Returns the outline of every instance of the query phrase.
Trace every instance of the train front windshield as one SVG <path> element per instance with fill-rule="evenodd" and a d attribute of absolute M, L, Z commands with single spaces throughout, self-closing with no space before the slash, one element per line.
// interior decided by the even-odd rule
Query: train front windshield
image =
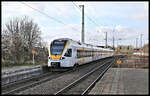
<path fill-rule="evenodd" d="M 51 45 L 51 54 L 54 55 L 61 55 L 67 41 L 68 40 L 54 40 Z"/>

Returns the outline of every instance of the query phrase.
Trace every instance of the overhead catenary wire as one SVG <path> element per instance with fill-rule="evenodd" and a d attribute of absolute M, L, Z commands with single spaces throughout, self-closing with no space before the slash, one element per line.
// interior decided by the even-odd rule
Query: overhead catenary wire
<path fill-rule="evenodd" d="M 61 11 L 62 9 L 62 8 L 55 6 L 53 6 L 56 10 Z M 73 21 L 73 19 L 72 15 L 68 14 L 66 15 L 71 18 L 68 19 L 72 19 Z M 71 7 L 73 7 L 72 5 Z M 69 9 L 69 8 L 68 7 L 68 9 Z"/>
<path fill-rule="evenodd" d="M 64 25 L 68 25 L 67 24 L 51 16 L 50 16 L 47 14 L 35 8 L 34 8 L 27 4 L 23 2 L 21 2 L 21 3 L 30 8 L 42 14 L 55 21 Z M 80 31 L 75 28 L 71 27 L 73 30 L 78 31 Z"/>
<path fill-rule="evenodd" d="M 97 26 L 99 26 L 96 22 L 89 17 L 86 13 L 84 13 L 87 18 Z M 79 7 L 73 2 L 73 6 L 74 4 L 75 6 L 76 7 L 81 11 Z"/>
<path fill-rule="evenodd" d="M 97 26 L 101 26 L 98 24 L 93 20 L 85 13 L 84 13 L 88 20 L 90 21 Z M 78 9 L 79 9 L 80 12 L 82 10 L 77 6 L 79 5 L 77 5 L 73 2 L 72 2 L 74 6 Z M 103 36 L 102 34 L 103 38 L 106 38 Z"/>
<path fill-rule="evenodd" d="M 23 2 L 21 2 L 22 4 L 38 12 L 42 14 L 55 21 L 64 25 L 68 25 L 67 24 L 49 15 L 44 12 L 41 11 L 36 8 L 34 8 L 27 4 Z M 71 27 L 73 30 L 80 32 L 80 31 L 75 28 Z"/>

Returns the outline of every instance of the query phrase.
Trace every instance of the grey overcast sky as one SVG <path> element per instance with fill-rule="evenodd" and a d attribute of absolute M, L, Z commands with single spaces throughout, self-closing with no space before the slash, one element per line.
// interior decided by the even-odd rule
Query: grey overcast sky
<path fill-rule="evenodd" d="M 148 2 L 73 2 L 75 1 L 69 2 L 41 2 L 21 2 L 17 1 L 19 2 L 2 2 L 2 28 L 4 27 L 5 23 L 7 23 L 11 18 L 16 17 L 20 17 L 25 15 L 28 16 L 34 20 L 34 22 L 38 23 L 39 26 L 42 32 L 42 37 L 44 41 L 49 42 L 55 38 L 61 38 L 59 37 L 70 38 L 77 41 L 81 40 L 81 23 L 82 19 L 81 8 L 78 6 L 84 4 L 85 8 L 85 42 L 88 43 L 96 45 L 105 45 L 105 32 L 109 33 L 108 34 L 108 44 L 112 46 L 112 38 L 114 35 L 115 39 L 115 46 L 120 45 L 133 45 L 135 48 L 136 42 L 136 38 L 138 38 L 138 46 L 140 46 L 140 35 L 143 34 L 142 39 L 143 44 L 145 44 L 149 42 L 148 23 L 148 6 L 149 8 Z M 121 38 L 123 40 L 117 40 Z"/>

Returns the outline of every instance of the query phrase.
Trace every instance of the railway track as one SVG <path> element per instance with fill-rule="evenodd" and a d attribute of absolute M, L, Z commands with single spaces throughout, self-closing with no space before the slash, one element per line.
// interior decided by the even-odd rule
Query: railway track
<path fill-rule="evenodd" d="M 62 94 L 68 94 L 66 95 L 71 94 L 80 94 L 84 95 L 84 94 L 88 93 L 89 89 L 91 89 L 91 88 L 96 82 L 97 81 L 102 77 L 105 72 L 109 69 L 112 64 L 112 62 L 113 64 L 115 60 L 113 59 L 114 60 L 110 60 L 104 63 L 98 67 L 89 72 L 78 79 L 71 83 L 67 86 L 63 88 L 55 93 L 54 93 L 55 95 Z"/>
<path fill-rule="evenodd" d="M 43 74 L 36 76 L 35 76 L 31 78 L 25 78 L 24 80 L 20 80 L 13 82 L 11 82 L 7 84 L 2 85 L 2 89 L 8 88 L 15 85 L 19 85 L 19 84 L 27 82 L 33 80 L 40 78 L 46 75 L 51 75 L 51 72 L 48 73 L 44 74 Z"/>
<path fill-rule="evenodd" d="M 39 78 L 34 78 L 27 80 L 29 81 L 23 81 L 25 82 L 21 81 L 19 84 L 18 82 L 10 85 L 4 86 L 2 86 L 2 94 L 15 94 L 20 92 L 26 89 L 32 88 L 33 87 L 37 85 L 39 85 L 43 83 L 57 78 L 66 74 L 68 74 L 72 72 L 73 74 L 74 70 L 70 70 L 68 71 L 61 73 L 63 72 L 59 73 L 61 72 L 56 73 L 58 72 L 50 73 L 52 72 L 45 74 L 42 75 L 44 76 L 39 76 Z M 85 68 L 89 66 L 92 66 L 91 68 L 91 70 L 93 66 L 94 69 L 94 64 L 91 65 L 90 63 L 88 64 L 87 64 L 83 66 L 80 66 L 76 69 L 79 70 Z M 101 61 L 101 63 L 107 61 L 107 59 L 102 59 L 104 60 L 93 61 L 95 62 L 95 66 L 97 62 Z"/>
<path fill-rule="evenodd" d="M 42 74 L 42 75 L 27 79 L 28 80 L 22 80 L 18 82 L 16 82 L 2 86 L 2 94 L 11 94 L 21 91 L 25 89 L 30 88 L 42 83 L 47 81 L 58 77 L 61 76 L 61 75 L 67 73 L 65 72 L 64 72 L 60 74 L 59 72 L 51 73 L 53 72 L 49 72 L 45 74 Z"/>

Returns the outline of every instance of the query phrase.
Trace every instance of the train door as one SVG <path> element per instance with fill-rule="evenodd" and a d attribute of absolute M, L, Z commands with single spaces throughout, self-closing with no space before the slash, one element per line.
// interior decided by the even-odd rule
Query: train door
<path fill-rule="evenodd" d="M 73 54 L 71 53 L 73 53 L 71 48 L 67 49 L 67 50 L 64 56 L 65 56 L 65 57 L 67 61 L 66 60 L 67 65 L 68 65 L 72 66 L 73 62 Z"/>

